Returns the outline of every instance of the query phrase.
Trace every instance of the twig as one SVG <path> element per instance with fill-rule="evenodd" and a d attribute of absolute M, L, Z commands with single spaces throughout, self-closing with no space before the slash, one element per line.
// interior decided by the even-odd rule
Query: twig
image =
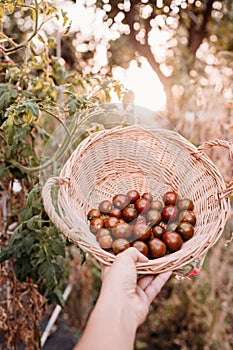
<path fill-rule="evenodd" d="M 8 54 L 11 54 L 22 48 L 27 46 L 27 45 L 36 35 L 38 31 L 39 12 L 39 7 L 38 0 L 34 0 L 35 6 L 36 7 L 32 7 L 31 5 L 31 9 L 35 11 L 35 26 L 33 32 L 29 38 L 22 43 L 20 44 L 16 44 L 14 41 L 10 40 L 10 42 L 13 47 L 8 49 L 2 47 L 3 51 Z"/>

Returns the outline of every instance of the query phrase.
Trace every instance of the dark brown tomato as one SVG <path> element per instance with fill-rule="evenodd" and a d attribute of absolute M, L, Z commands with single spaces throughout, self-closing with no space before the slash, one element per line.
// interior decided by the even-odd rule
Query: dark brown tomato
<path fill-rule="evenodd" d="M 109 230 L 106 228 L 101 228 L 97 231 L 96 235 L 96 239 L 97 241 L 102 237 L 106 235 L 111 235 Z"/>
<path fill-rule="evenodd" d="M 118 223 L 112 230 L 112 234 L 116 239 L 121 238 L 129 239 L 131 235 L 132 231 L 132 227 L 127 223 Z"/>
<path fill-rule="evenodd" d="M 116 255 L 122 252 L 130 247 L 130 245 L 129 241 L 124 238 L 119 238 L 115 240 L 114 240 L 112 244 L 112 249 L 114 254 Z"/>
<path fill-rule="evenodd" d="M 187 210 L 192 210 L 190 211 L 194 210 L 194 204 L 192 200 L 187 198 L 183 198 L 178 201 L 177 206 L 180 211 Z"/>
<path fill-rule="evenodd" d="M 91 209 L 88 213 L 87 218 L 89 219 L 87 220 L 92 220 L 93 218 L 97 218 L 97 217 L 99 218 L 101 214 L 99 210 L 97 209 Z"/>
<path fill-rule="evenodd" d="M 148 247 L 146 243 L 142 241 L 138 240 L 131 243 L 132 247 L 134 247 L 140 252 L 147 257 L 148 255 Z"/>
<path fill-rule="evenodd" d="M 136 209 L 135 208 L 127 207 L 125 208 L 124 208 L 123 212 L 123 216 L 124 220 L 128 223 L 128 222 L 132 222 L 134 220 L 138 217 L 138 213 Z"/>
<path fill-rule="evenodd" d="M 99 205 L 99 209 L 101 213 L 105 213 L 106 214 L 110 213 L 110 212 L 112 208 L 112 203 L 108 200 L 104 200 L 100 202 Z"/>
<path fill-rule="evenodd" d="M 90 222 L 90 231 L 95 234 L 96 234 L 99 229 L 104 227 L 104 221 L 100 218 L 93 218 Z"/>
<path fill-rule="evenodd" d="M 129 204 L 130 200 L 127 196 L 127 195 L 122 194 L 118 194 L 113 197 L 113 203 L 114 207 L 115 207 L 122 210 L 123 209 Z"/>
<path fill-rule="evenodd" d="M 150 202 L 152 202 L 153 198 L 152 194 L 148 192 L 145 192 L 142 196 L 142 198 L 144 198 L 148 200 Z"/>
<path fill-rule="evenodd" d="M 166 244 L 165 246 L 164 242 L 157 238 L 152 238 L 148 243 L 149 253 L 150 257 L 154 259 L 157 258 L 163 257 L 166 253 Z"/>
<path fill-rule="evenodd" d="M 192 224 L 194 226 L 196 223 L 196 217 L 193 211 L 189 210 L 184 210 L 180 212 L 179 217 L 179 222 L 188 222 Z"/>
<path fill-rule="evenodd" d="M 164 194 L 163 199 L 165 205 L 175 205 L 178 199 L 178 194 L 174 191 L 169 191 Z"/>
<path fill-rule="evenodd" d="M 127 196 L 130 200 L 130 203 L 135 203 L 140 197 L 140 195 L 138 191 L 136 190 L 130 190 L 127 192 Z"/>
<path fill-rule="evenodd" d="M 119 219 L 118 219 L 115 217 L 109 217 L 104 220 L 104 225 L 106 228 L 110 228 L 110 229 L 114 227 L 119 223 Z"/>
<path fill-rule="evenodd" d="M 153 226 L 151 230 L 152 232 L 152 236 L 153 238 L 157 238 L 161 239 L 164 233 L 166 232 L 164 227 L 157 225 L 158 226 Z"/>
<path fill-rule="evenodd" d="M 172 205 L 166 205 L 168 206 L 164 206 L 162 212 L 162 217 L 165 222 L 174 221 L 177 219 L 178 215 L 178 210 L 176 206 Z"/>
<path fill-rule="evenodd" d="M 122 211 L 118 208 L 113 207 L 109 213 L 110 218 L 111 217 L 115 217 L 119 219 L 122 217 Z"/>
<path fill-rule="evenodd" d="M 157 211 L 161 212 L 163 207 L 163 203 L 161 201 L 157 200 L 153 200 L 150 204 L 150 208 L 154 210 L 159 210 Z"/>
<path fill-rule="evenodd" d="M 113 241 L 112 237 L 109 235 L 105 235 L 101 237 L 100 237 L 98 241 L 100 246 L 102 247 L 100 248 L 106 249 L 110 249 L 112 247 Z"/>
<path fill-rule="evenodd" d="M 142 222 L 138 222 L 134 225 L 133 230 L 133 236 L 135 240 L 148 240 L 150 238 L 151 234 L 151 229 L 146 223 Z"/>
<path fill-rule="evenodd" d="M 139 213 L 146 213 L 150 208 L 150 201 L 149 203 L 148 199 L 144 198 L 142 198 L 138 199 L 135 203 L 135 207 Z"/>
<path fill-rule="evenodd" d="M 184 221 L 177 225 L 176 232 L 180 234 L 183 240 L 186 241 L 193 237 L 194 233 L 194 228 L 192 224 Z"/>
<path fill-rule="evenodd" d="M 157 225 L 161 222 L 162 218 L 162 216 L 160 212 L 156 210 L 151 210 L 151 209 L 147 212 L 146 217 L 146 219 L 149 226 L 152 226 Z"/>
<path fill-rule="evenodd" d="M 163 241 L 166 245 L 169 252 L 175 252 L 181 249 L 183 242 L 182 238 L 181 237 L 177 232 L 174 232 L 170 231 L 172 232 L 167 232 L 164 234 L 162 239 Z"/>
<path fill-rule="evenodd" d="M 167 232 L 172 231 L 176 231 L 177 225 L 178 227 L 178 222 L 173 222 L 169 223 L 166 227 L 166 230 Z"/>

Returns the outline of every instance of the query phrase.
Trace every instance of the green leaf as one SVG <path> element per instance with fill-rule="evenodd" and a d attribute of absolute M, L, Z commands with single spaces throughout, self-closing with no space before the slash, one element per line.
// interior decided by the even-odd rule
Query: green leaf
<path fill-rule="evenodd" d="M 52 300 L 54 301 L 62 307 L 64 307 L 65 303 L 61 290 L 57 288 L 54 288 L 54 289 L 49 295 L 51 299 Z"/>
<path fill-rule="evenodd" d="M 76 100 L 72 100 L 74 99 L 70 100 L 69 104 L 68 105 L 69 110 L 69 114 L 72 115 L 77 111 L 77 104 Z"/>
<path fill-rule="evenodd" d="M 44 249 L 39 249 L 41 248 L 39 244 L 34 244 L 34 251 L 38 246 L 39 250 L 39 251 L 34 254 L 32 260 L 31 258 L 31 263 L 33 267 L 36 267 L 40 265 L 45 262 L 46 258 L 46 255 Z"/>
<path fill-rule="evenodd" d="M 14 125 L 9 125 L 6 131 L 7 140 L 9 145 L 12 146 L 14 142 L 15 130 L 15 129 Z"/>
<path fill-rule="evenodd" d="M 11 250 L 9 246 L 7 247 L 5 247 L 1 250 L 0 255 L 0 263 L 1 263 L 7 260 L 12 258 L 13 257 L 13 253 L 14 253 L 12 249 Z"/>
<path fill-rule="evenodd" d="M 14 261 L 13 265 L 16 276 L 20 281 L 25 281 L 25 279 L 29 276 L 31 276 L 32 271 L 32 267 L 30 263 L 29 258 L 28 256 L 21 256 L 15 261 Z"/>
<path fill-rule="evenodd" d="M 1 164 L 0 173 L 0 178 L 6 177 L 4 178 L 9 178 L 9 172 L 7 166 L 5 164 Z M 1 154 L 0 157 L 1 159 Z"/>
<path fill-rule="evenodd" d="M 104 90 L 108 88 L 109 86 L 109 81 L 105 81 L 102 83 L 102 87 Z"/>
<path fill-rule="evenodd" d="M 28 220 L 27 220 L 26 224 L 29 229 L 30 230 L 32 231 L 36 229 L 41 226 L 41 217 L 39 215 L 35 215 L 33 216 Z"/>
<path fill-rule="evenodd" d="M 36 184 L 28 194 L 27 197 L 27 206 L 31 207 L 32 206 L 34 202 L 38 200 L 39 190 L 39 188 L 38 183 L 37 186 Z"/>
<path fill-rule="evenodd" d="M 32 92 L 27 90 L 25 90 L 21 93 L 23 93 L 23 97 L 24 96 L 27 98 L 32 98 L 33 96 Z"/>
<path fill-rule="evenodd" d="M 28 111 L 37 118 L 39 117 L 39 108 L 37 104 L 30 101 L 26 101 L 28 102 L 25 102 L 25 106 Z"/>
<path fill-rule="evenodd" d="M 28 220 L 32 217 L 32 208 L 25 207 L 20 213 L 20 215 L 19 213 L 22 222 L 24 222 Z"/>
<path fill-rule="evenodd" d="M 33 248 L 34 239 L 32 237 L 28 236 L 26 237 L 24 237 L 21 242 L 21 247 L 22 251 L 28 253 L 26 254 L 30 254 Z"/>
<path fill-rule="evenodd" d="M 17 93 L 16 89 L 12 89 L 2 92 L 0 89 L 0 110 L 6 110 L 8 106 L 13 102 L 11 101 L 17 97 Z M 6 84 L 6 88 L 8 85 L 9 89 L 11 86 L 10 84 Z"/>
<path fill-rule="evenodd" d="M 105 92 L 105 96 L 106 102 L 110 102 L 111 101 L 111 97 L 110 92 L 107 88 L 104 92 Z"/>
<path fill-rule="evenodd" d="M 72 23 L 72 21 L 69 21 L 69 22 L 65 30 L 62 34 L 62 36 L 64 36 L 68 35 L 68 34 L 70 31 Z"/>
<path fill-rule="evenodd" d="M 26 144 L 24 148 L 21 153 L 21 155 L 23 158 L 27 158 L 32 155 L 32 149 L 30 144 Z"/>
<path fill-rule="evenodd" d="M 55 269 L 53 263 L 48 259 L 42 263 L 39 267 L 38 269 L 38 273 L 44 277 L 49 288 L 54 288 L 57 283 L 57 281 L 55 273 Z"/>
<path fill-rule="evenodd" d="M 52 254 L 53 252 L 56 256 L 57 255 L 61 256 L 65 258 L 65 248 L 64 244 L 62 240 L 58 238 L 51 240 L 51 246 Z"/>
<path fill-rule="evenodd" d="M 23 224 L 20 224 L 15 230 L 12 236 L 11 235 L 10 244 L 12 247 L 13 245 L 15 242 L 15 241 L 20 240 L 21 242 L 23 229 Z"/>

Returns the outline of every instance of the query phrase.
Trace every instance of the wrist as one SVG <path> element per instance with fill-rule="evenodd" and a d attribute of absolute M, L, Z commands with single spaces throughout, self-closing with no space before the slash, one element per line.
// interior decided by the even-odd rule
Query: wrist
<path fill-rule="evenodd" d="M 128 300 L 122 296 L 123 297 L 115 298 L 109 293 L 108 295 L 101 293 L 99 298 L 92 313 L 89 321 L 94 325 L 99 324 L 104 331 L 104 336 L 109 334 L 112 343 L 110 349 L 115 349 L 113 345 L 115 342 L 116 346 L 116 349 L 133 349 L 134 341 L 138 325 L 136 319 L 131 317 Z"/>
<path fill-rule="evenodd" d="M 102 314 L 105 309 L 105 315 L 106 319 L 109 318 L 119 325 L 122 328 L 130 332 L 135 333 L 138 327 L 136 318 L 132 315 L 132 309 L 130 310 L 131 303 L 129 303 L 129 299 L 124 296 L 125 295 L 120 295 L 116 297 L 116 295 L 111 295 L 111 292 L 103 295 L 101 293 L 95 308 L 98 313 Z"/>

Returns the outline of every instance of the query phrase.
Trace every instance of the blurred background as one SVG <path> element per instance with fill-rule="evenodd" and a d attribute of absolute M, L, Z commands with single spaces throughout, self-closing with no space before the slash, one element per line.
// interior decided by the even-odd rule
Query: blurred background
<path fill-rule="evenodd" d="M 0 5 L 0 232 L 1 237 L 0 338 L 2 349 L 71 349 L 82 333 L 88 316 L 97 298 L 100 286 L 100 272 L 98 264 L 93 258 L 63 239 L 58 231 L 49 220 L 43 208 L 40 191 L 40 177 L 43 171 L 50 174 L 57 171 L 61 162 L 83 138 L 104 127 L 100 120 L 85 120 L 83 112 L 97 108 L 104 103 L 120 104 L 126 109 L 141 106 L 141 122 L 156 124 L 158 120 L 164 122 L 197 146 L 207 141 L 221 139 L 233 142 L 233 4 L 231 0 L 191 0 L 123 1 L 95 0 L 66 1 L 24 0 L 13 1 L 1 0 Z M 229 350 L 233 348 L 233 274 L 231 268 L 233 261 L 232 247 L 233 217 L 229 216 L 222 237 L 207 255 L 201 272 L 198 276 L 178 280 L 173 277 L 153 304 L 148 318 L 138 331 L 134 349 Z M 214 147 L 206 152 L 221 172 L 226 183 L 231 182 L 233 171 L 229 149 Z M 43 333 L 57 305 L 58 314 L 50 328 L 48 337 Z M 66 301 L 62 292 L 69 286 Z M 74 128 L 79 132 L 72 134 Z"/>

